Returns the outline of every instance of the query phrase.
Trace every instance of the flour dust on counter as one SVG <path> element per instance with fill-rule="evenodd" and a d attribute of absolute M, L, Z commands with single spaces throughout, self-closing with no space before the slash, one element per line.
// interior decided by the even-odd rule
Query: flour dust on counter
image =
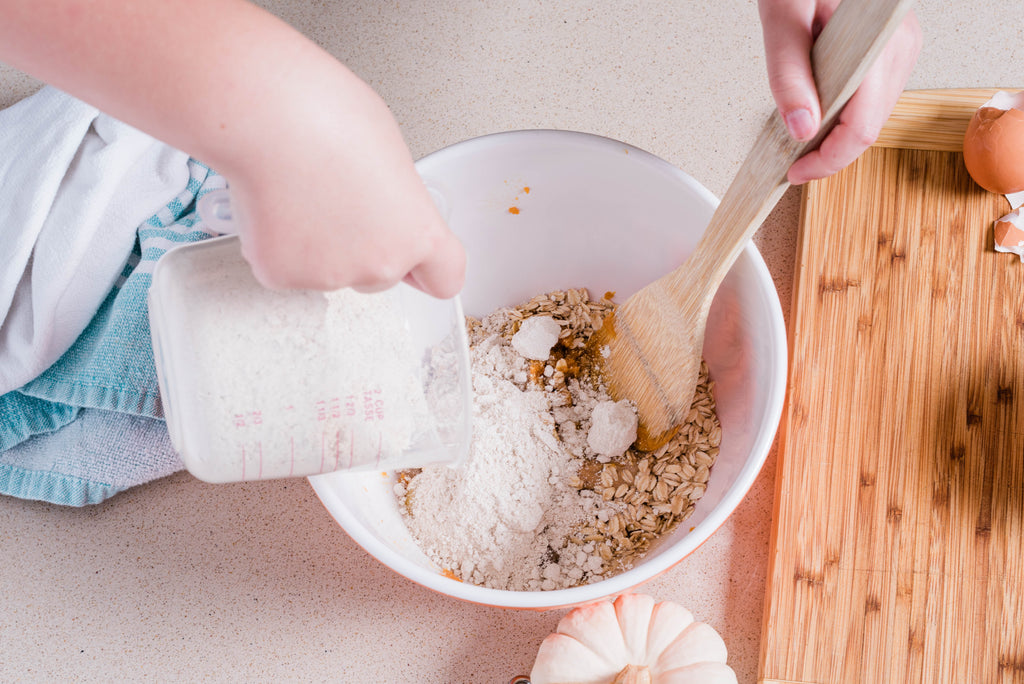
<path fill-rule="evenodd" d="M 653 453 L 633 450 L 637 427 L 635 408 L 628 402 L 611 400 L 588 340 L 614 308 L 611 293 L 594 300 L 585 288 L 542 294 L 519 306 L 500 309 L 480 319 L 467 318 L 473 383 L 473 435 L 469 455 L 462 467 L 434 466 L 401 472 L 395 491 L 409 532 L 431 561 L 459 580 L 495 589 L 521 591 L 556 590 L 596 582 L 629 568 L 661 537 L 688 517 L 705 490 L 722 435 L 705 366 L 690 414 L 674 438 Z"/>

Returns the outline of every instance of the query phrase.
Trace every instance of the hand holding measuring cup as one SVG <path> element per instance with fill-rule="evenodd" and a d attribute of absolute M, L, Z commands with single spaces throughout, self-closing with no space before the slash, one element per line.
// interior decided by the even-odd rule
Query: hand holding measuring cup
<path fill-rule="evenodd" d="M 458 293 L 464 280 L 465 254 L 460 242 L 449 229 L 415 169 L 411 155 L 388 108 L 372 90 L 357 80 L 347 85 L 350 91 L 345 107 L 310 113 L 311 122 L 289 126 L 283 140 L 270 139 L 254 160 L 226 157 L 223 172 L 229 180 L 234 227 L 241 240 L 242 251 L 260 284 L 275 289 L 336 290 L 347 286 L 366 293 L 383 290 L 403 281 L 435 297 L 448 298 Z M 311 126 L 317 137 L 302 130 Z"/>
<path fill-rule="evenodd" d="M 208 482 L 223 482 L 311 475 L 340 470 L 412 468 L 434 463 L 459 463 L 468 452 L 471 408 L 468 345 L 459 298 L 440 300 L 403 283 L 378 293 L 360 293 L 348 288 L 327 292 L 312 290 L 270 290 L 257 281 L 235 235 L 174 248 L 159 260 L 150 293 L 150 320 L 162 400 L 172 442 L 191 473 Z M 232 232 L 235 222 L 225 193 L 210 193 L 201 200 L 200 211 L 207 224 L 221 232 Z"/>

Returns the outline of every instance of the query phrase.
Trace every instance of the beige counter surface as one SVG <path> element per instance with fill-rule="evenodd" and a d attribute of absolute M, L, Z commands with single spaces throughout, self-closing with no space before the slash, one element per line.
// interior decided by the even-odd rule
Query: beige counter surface
<path fill-rule="evenodd" d="M 304 480 L 212 486 L 180 473 L 81 510 L 0 497 L 0 681 L 301 681 L 454 683 L 502 683 L 529 670 L 538 645 L 565 612 L 516 612 L 466 604 L 424 590 L 379 564 L 338 528 Z M 771 106 L 755 0 L 584 2 L 374 2 L 283 0 L 264 4 L 336 55 L 380 92 L 392 108 L 416 157 L 475 135 L 514 129 L 550 128 L 586 131 L 628 142 L 675 163 L 721 197 Z M 711 539 L 674 569 L 643 587 L 658 599 L 679 601 L 722 633 L 741 683 L 756 681 L 775 469 L 774 451 L 743 504 Z M 928 0 L 917 4 L 926 43 L 910 88 L 1021 86 L 1024 34 L 996 0 L 967 3 Z M 755 239 L 776 281 L 784 313 L 789 311 L 799 194 L 791 189 Z M 0 64 L 0 106 L 6 106 L 38 89 L 39 83 Z"/>

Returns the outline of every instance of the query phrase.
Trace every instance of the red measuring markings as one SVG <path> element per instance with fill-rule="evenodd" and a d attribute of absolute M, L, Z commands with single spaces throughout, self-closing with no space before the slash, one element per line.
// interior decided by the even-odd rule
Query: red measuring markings
<path fill-rule="evenodd" d="M 262 479 L 263 458 L 262 449 L 262 442 L 258 441 L 256 444 L 257 450 L 257 479 Z M 246 481 L 247 463 L 247 455 L 244 443 L 241 447 L 241 479 Z"/>
<path fill-rule="evenodd" d="M 336 419 L 341 418 L 343 414 L 342 401 L 340 397 L 317 400 L 316 405 L 317 421 L 324 421 L 330 418 Z"/>
<path fill-rule="evenodd" d="M 251 411 L 234 414 L 233 419 L 233 424 L 235 428 L 244 428 L 250 426 L 258 427 L 258 426 L 262 425 L 262 410 L 253 410 Z"/>
<path fill-rule="evenodd" d="M 355 434 L 353 429 L 349 431 L 350 436 L 349 457 L 348 467 L 350 470 L 353 466 L 354 456 L 354 440 Z"/>
<path fill-rule="evenodd" d="M 363 401 L 364 421 L 368 422 L 376 420 L 384 420 L 384 403 L 381 397 L 373 397 L 383 393 L 379 388 L 374 390 L 368 390 L 363 393 Z"/>
<path fill-rule="evenodd" d="M 320 473 L 324 472 L 325 463 L 326 459 L 327 443 L 327 435 L 325 430 L 322 434 L 322 452 L 320 469 Z"/>
<path fill-rule="evenodd" d="M 335 457 L 334 470 L 338 469 L 340 464 L 341 448 L 341 433 L 340 429 L 335 431 Z"/>

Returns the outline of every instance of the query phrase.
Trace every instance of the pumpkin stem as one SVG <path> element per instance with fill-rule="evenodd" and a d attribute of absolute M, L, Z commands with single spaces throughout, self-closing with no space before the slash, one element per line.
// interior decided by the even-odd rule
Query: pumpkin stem
<path fill-rule="evenodd" d="M 626 666 L 622 671 L 620 671 L 611 684 L 652 684 L 652 677 L 649 668 L 645 666 L 631 664 Z"/>

